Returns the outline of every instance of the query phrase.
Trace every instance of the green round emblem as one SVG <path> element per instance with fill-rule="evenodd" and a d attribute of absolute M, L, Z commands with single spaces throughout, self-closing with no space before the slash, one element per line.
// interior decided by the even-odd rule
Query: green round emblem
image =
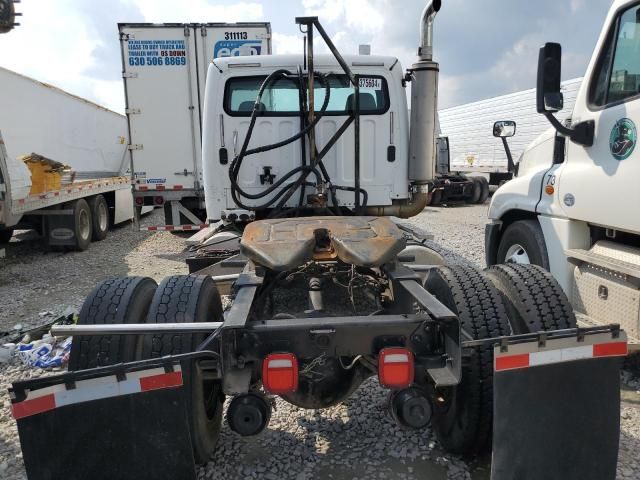
<path fill-rule="evenodd" d="M 621 161 L 629 157 L 632 153 L 637 142 L 637 133 L 635 125 L 633 121 L 627 118 L 622 118 L 616 122 L 611 132 L 609 142 L 611 154 L 617 160 Z"/>

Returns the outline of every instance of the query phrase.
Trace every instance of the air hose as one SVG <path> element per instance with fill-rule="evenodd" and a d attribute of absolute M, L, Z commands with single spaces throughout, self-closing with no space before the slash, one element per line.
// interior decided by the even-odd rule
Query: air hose
<path fill-rule="evenodd" d="M 256 98 L 249 125 L 241 150 L 231 163 L 229 173 L 231 184 L 231 194 L 234 201 L 239 207 L 249 210 L 260 210 L 268 208 L 290 189 L 296 183 L 300 187 L 310 173 L 314 174 L 318 183 L 322 181 L 316 166 L 304 165 L 292 169 L 279 180 L 268 188 L 256 194 L 251 194 L 241 189 L 238 184 L 238 176 L 243 159 L 247 156 L 272 150 L 289 144 L 301 138 L 317 125 L 328 106 L 330 98 L 330 87 L 323 74 L 318 74 L 320 82 L 325 88 L 325 98 L 321 109 L 315 119 L 305 128 L 289 138 L 276 143 L 252 149 L 247 149 L 249 144 L 257 118 L 262 96 L 266 88 L 277 79 L 293 74 L 287 70 L 281 69 L 273 72 L 263 81 Z M 261 205 L 247 206 L 240 201 L 239 196 L 250 199 L 261 199 L 278 189 L 296 173 L 302 173 L 296 182 L 286 185 L 270 199 Z"/>
<path fill-rule="evenodd" d="M 315 71 L 313 75 L 318 77 L 319 82 L 325 89 L 325 96 L 322 107 L 317 113 L 313 121 L 307 124 L 305 114 L 307 110 L 306 93 L 303 87 L 302 71 L 298 66 L 299 102 L 301 113 L 301 130 L 293 136 L 281 141 L 252 149 L 248 149 L 260 108 L 262 96 L 267 87 L 280 78 L 292 76 L 291 72 L 285 69 L 276 70 L 266 77 L 261 85 L 251 114 L 249 126 L 240 151 L 231 163 L 229 170 L 232 198 L 236 205 L 247 210 L 263 210 L 268 208 L 278 201 L 271 216 L 278 217 L 285 204 L 300 187 L 300 193 L 299 206 L 292 211 L 298 212 L 303 209 L 304 197 L 304 190 L 303 185 L 313 185 L 306 181 L 310 173 L 316 177 L 316 185 L 320 185 L 323 176 L 328 185 L 332 202 L 338 215 L 340 211 L 336 194 L 336 190 L 342 190 L 355 192 L 355 188 L 332 185 L 327 171 L 322 161 L 323 156 L 332 145 L 333 140 L 319 153 L 315 151 L 315 162 L 307 166 L 303 139 L 302 152 L 302 165 L 291 170 L 268 188 L 256 194 L 249 193 L 240 188 L 238 181 L 239 172 L 243 161 L 247 156 L 268 151 L 282 147 L 300 139 L 309 134 L 322 118 L 328 107 L 331 93 L 327 75 Z M 263 204 L 247 206 L 239 199 L 242 197 L 253 200 L 262 199 L 280 188 L 282 188 Z M 360 188 L 359 192 L 363 197 L 362 207 L 366 208 L 368 197 L 366 190 Z M 300 176 L 293 182 L 284 185 L 290 178 L 300 172 Z M 326 209 L 326 213 L 333 214 L 332 210 Z M 341 127 L 346 129 L 348 123 Z"/>

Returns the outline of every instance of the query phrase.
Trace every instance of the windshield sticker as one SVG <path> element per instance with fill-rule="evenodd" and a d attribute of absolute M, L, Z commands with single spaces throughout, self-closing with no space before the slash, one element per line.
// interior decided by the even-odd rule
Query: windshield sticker
<path fill-rule="evenodd" d="M 611 132 L 609 142 L 611 154 L 616 160 L 621 161 L 627 159 L 632 153 L 637 142 L 637 133 L 635 125 L 633 121 L 627 118 L 622 118 L 616 122 Z"/>
<path fill-rule="evenodd" d="M 360 77 L 359 80 L 359 88 L 367 88 L 375 90 L 382 90 L 382 80 L 379 78 L 374 78 Z"/>

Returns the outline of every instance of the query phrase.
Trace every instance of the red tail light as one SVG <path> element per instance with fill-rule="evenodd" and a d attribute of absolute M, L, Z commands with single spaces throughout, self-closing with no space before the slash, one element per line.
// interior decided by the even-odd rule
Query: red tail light
<path fill-rule="evenodd" d="M 409 387 L 413 382 L 414 378 L 414 358 L 412 352 L 404 348 L 386 348 L 380 351 L 378 361 L 378 372 L 380 384 L 384 387 L 396 389 Z"/>
<path fill-rule="evenodd" d="M 135 200 L 136 205 L 141 206 L 144 204 L 144 198 L 142 197 L 136 197 Z"/>
<path fill-rule="evenodd" d="M 262 374 L 262 379 L 264 388 L 267 392 L 275 394 L 283 394 L 295 392 L 298 386 L 298 363 L 296 357 L 290 353 L 275 353 L 267 356 L 263 361 Z"/>
<path fill-rule="evenodd" d="M 154 196 L 154 201 L 156 205 L 163 205 L 164 203 L 164 198 L 160 196 L 156 196 L 155 198 Z"/>

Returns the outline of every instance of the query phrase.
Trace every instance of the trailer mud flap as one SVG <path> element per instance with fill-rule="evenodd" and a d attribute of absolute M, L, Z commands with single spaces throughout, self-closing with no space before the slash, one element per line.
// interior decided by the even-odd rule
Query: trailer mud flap
<path fill-rule="evenodd" d="M 99 376 L 69 383 L 69 374 L 17 383 L 12 390 L 12 412 L 17 422 L 25 466 L 29 480 L 143 479 L 195 479 L 195 469 L 180 367 L 176 366 L 173 371 L 157 368 L 136 371 L 121 375 Z"/>
<path fill-rule="evenodd" d="M 494 422 L 493 433 L 492 480 L 555 480 L 615 480 L 620 430 L 620 357 L 628 353 L 625 332 L 590 335 L 582 338 L 574 336 L 539 342 L 530 342 L 494 348 Z"/>

